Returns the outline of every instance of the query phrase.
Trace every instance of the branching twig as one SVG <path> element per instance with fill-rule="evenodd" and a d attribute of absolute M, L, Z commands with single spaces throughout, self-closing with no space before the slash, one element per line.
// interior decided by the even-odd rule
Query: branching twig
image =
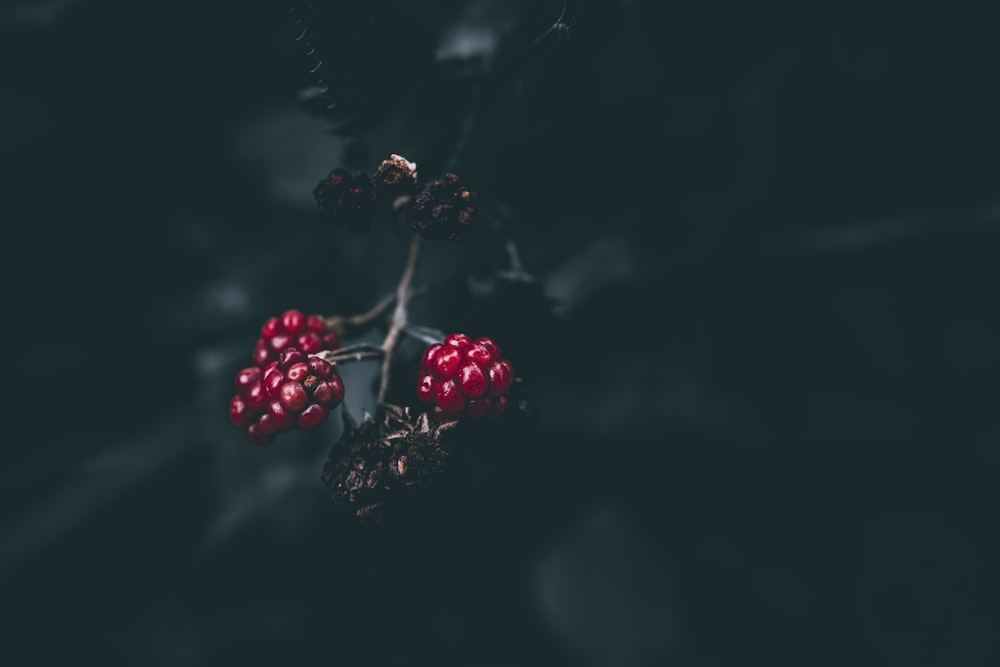
<path fill-rule="evenodd" d="M 391 294 L 367 312 L 352 316 L 333 316 L 326 319 L 325 324 L 328 329 L 338 335 L 342 335 L 365 327 L 384 315 L 396 301 L 396 294 Z"/>
<path fill-rule="evenodd" d="M 407 325 L 408 305 L 411 295 L 410 287 L 415 271 L 416 261 L 419 253 L 420 235 L 414 235 L 411 242 L 407 261 L 396 292 L 396 304 L 389 330 L 381 347 L 383 355 L 380 384 L 377 400 L 377 405 L 383 405 L 391 380 L 391 358 L 402 329 Z"/>
<path fill-rule="evenodd" d="M 332 364 L 347 361 L 359 361 L 367 359 L 380 359 L 383 355 L 383 350 L 380 346 L 368 344 L 358 344 L 334 350 L 328 350 L 310 355 L 311 356 L 320 358 Z"/>

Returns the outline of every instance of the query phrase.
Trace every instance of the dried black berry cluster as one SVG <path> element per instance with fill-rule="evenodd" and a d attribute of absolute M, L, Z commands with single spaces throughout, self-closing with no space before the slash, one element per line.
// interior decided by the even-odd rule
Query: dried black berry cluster
<path fill-rule="evenodd" d="M 370 231 L 380 201 L 390 202 L 395 213 L 412 232 L 421 234 L 425 239 L 460 241 L 468 234 L 476 214 L 475 195 L 455 174 L 449 173 L 440 178 L 423 183 L 419 180 L 416 164 L 401 156 L 393 154 L 381 163 L 373 177 L 364 172 L 353 174 L 341 168 L 335 169 L 315 186 L 313 193 L 320 215 L 351 232 L 364 234 Z"/>
<path fill-rule="evenodd" d="M 473 207 L 474 195 L 461 181 L 456 175 L 450 173 L 426 184 L 413 200 L 411 210 L 411 229 L 428 239 L 439 240 L 443 239 L 459 241 L 465 236 L 477 210 Z"/>
<path fill-rule="evenodd" d="M 472 494 L 454 492 L 458 486 L 468 489 L 481 489 L 488 478 L 503 480 L 505 466 L 518 459 L 515 449 L 528 446 L 537 427 L 537 414 L 533 401 L 518 379 L 514 385 L 510 410 L 501 418 L 483 424 L 481 420 L 465 420 L 437 423 L 425 412 L 414 417 L 409 409 L 390 404 L 385 405 L 380 421 L 367 415 L 361 424 L 346 423 L 342 437 L 333 447 L 321 477 L 332 495 L 347 506 L 360 521 L 378 524 L 391 523 L 407 515 L 417 514 L 434 503 L 467 502 Z"/>
<path fill-rule="evenodd" d="M 453 453 L 445 436 L 446 432 L 455 428 L 455 424 L 434 425 L 425 413 L 413 420 L 408 409 L 386 404 L 383 419 L 379 424 L 368 414 L 360 425 L 346 423 L 343 436 L 334 446 L 323 471 L 322 479 L 334 496 L 348 505 L 359 520 L 383 524 L 387 512 L 406 503 L 402 499 L 422 489 L 433 487 L 447 478 L 452 466 Z"/>
<path fill-rule="evenodd" d="M 377 195 L 372 178 L 363 172 L 354 176 L 345 169 L 337 168 L 316 185 L 313 193 L 319 210 L 322 215 L 351 232 L 363 234 L 369 232 L 376 211 Z"/>

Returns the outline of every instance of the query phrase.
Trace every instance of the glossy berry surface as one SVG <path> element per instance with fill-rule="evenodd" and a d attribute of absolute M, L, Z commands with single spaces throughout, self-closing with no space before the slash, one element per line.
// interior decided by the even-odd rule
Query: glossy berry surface
<path fill-rule="evenodd" d="M 431 407 L 432 413 L 438 421 L 444 422 L 466 417 L 476 419 L 500 416 L 506 411 L 509 390 L 514 380 L 514 371 L 510 362 L 502 357 L 500 348 L 489 338 L 471 339 L 467 334 L 450 334 L 443 343 L 431 345 L 423 355 L 417 387 L 418 400 Z"/>
<path fill-rule="evenodd" d="M 337 335 L 328 330 L 322 317 L 317 315 L 305 316 L 300 310 L 290 309 L 279 317 L 272 317 L 266 321 L 261 330 L 261 335 L 255 346 L 252 357 L 254 365 L 261 369 L 278 360 L 281 353 L 293 347 L 307 355 L 326 350 L 337 350 L 340 346 L 340 341 Z"/>
<path fill-rule="evenodd" d="M 253 366 L 238 372 L 235 381 L 237 393 L 230 402 L 230 420 L 235 426 L 245 429 L 247 440 L 253 444 L 268 445 L 278 433 L 294 429 L 312 430 L 327 420 L 330 411 L 342 402 L 344 397 L 344 385 L 333 366 L 322 359 L 312 358 L 296 347 L 287 347 L 263 369 Z M 301 313 L 290 318 L 296 320 Z"/>

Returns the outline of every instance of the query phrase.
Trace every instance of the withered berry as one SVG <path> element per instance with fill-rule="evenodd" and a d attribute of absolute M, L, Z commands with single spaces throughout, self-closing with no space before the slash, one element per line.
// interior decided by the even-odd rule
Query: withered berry
<path fill-rule="evenodd" d="M 384 160 L 379 167 L 374 178 L 379 195 L 385 193 L 395 195 L 411 193 L 417 186 L 417 177 L 416 164 L 399 155 L 392 154 L 389 159 Z"/>
<path fill-rule="evenodd" d="M 315 186 L 313 193 L 319 212 L 328 219 L 354 233 L 364 234 L 370 230 L 376 209 L 377 193 L 373 179 L 363 172 L 354 176 L 348 170 L 337 168 Z"/>
<path fill-rule="evenodd" d="M 348 506 L 358 519 L 367 522 L 382 523 L 388 514 L 414 508 L 413 502 L 429 492 L 448 476 L 452 469 L 453 455 L 442 435 L 454 425 L 443 424 L 435 427 L 425 413 L 414 420 L 408 410 L 387 403 L 381 422 L 377 422 L 369 415 L 359 426 L 347 421 L 342 438 L 334 445 L 321 477 L 333 496 Z"/>
<path fill-rule="evenodd" d="M 424 238 L 435 240 L 446 239 L 456 241 L 462 240 L 468 231 L 476 213 L 474 206 L 475 195 L 462 182 L 455 174 L 447 174 L 441 178 L 431 181 L 414 197 L 411 206 L 410 224 L 412 231 L 420 233 Z"/>
<path fill-rule="evenodd" d="M 500 348 L 490 338 L 480 338 L 474 341 L 464 334 L 452 334 L 445 339 L 444 343 L 431 345 L 424 353 L 417 388 L 417 397 L 422 403 L 433 406 L 432 412 L 439 421 L 449 421 L 466 416 L 476 419 L 502 415 L 506 409 L 508 391 L 514 381 L 514 371 L 509 361 L 502 358 Z"/>
<path fill-rule="evenodd" d="M 272 362 L 278 360 L 280 354 L 291 348 L 297 348 L 305 361 L 305 356 L 326 350 L 337 350 L 340 346 L 340 341 L 337 335 L 327 329 L 323 318 L 317 315 L 306 316 L 300 311 L 293 309 L 287 311 L 280 317 L 272 317 L 266 321 L 261 330 L 261 336 L 256 343 L 253 354 L 253 361 L 256 366 L 262 369 Z"/>

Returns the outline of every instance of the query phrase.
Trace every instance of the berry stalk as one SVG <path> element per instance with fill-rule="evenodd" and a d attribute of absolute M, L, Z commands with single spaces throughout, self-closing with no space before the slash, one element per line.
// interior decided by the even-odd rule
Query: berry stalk
<path fill-rule="evenodd" d="M 368 359 L 381 359 L 383 356 L 383 351 L 380 346 L 368 344 L 359 344 L 328 351 L 324 351 L 310 355 L 312 357 L 317 357 L 333 364 L 349 361 L 360 361 Z"/>
<path fill-rule="evenodd" d="M 397 302 L 395 293 L 384 299 L 367 312 L 351 316 L 334 316 L 326 318 L 325 322 L 326 328 L 340 336 L 351 334 L 364 329 L 375 322 L 385 314 Z"/>
<path fill-rule="evenodd" d="M 419 252 L 421 235 L 414 235 L 410 243 L 407 261 L 396 292 L 396 305 L 389 329 L 382 345 L 383 358 L 382 363 L 380 385 L 377 400 L 377 406 L 383 405 L 391 380 L 391 358 L 400 335 L 408 320 L 408 304 L 412 295 L 410 289 L 415 271 L 416 263 Z"/>

